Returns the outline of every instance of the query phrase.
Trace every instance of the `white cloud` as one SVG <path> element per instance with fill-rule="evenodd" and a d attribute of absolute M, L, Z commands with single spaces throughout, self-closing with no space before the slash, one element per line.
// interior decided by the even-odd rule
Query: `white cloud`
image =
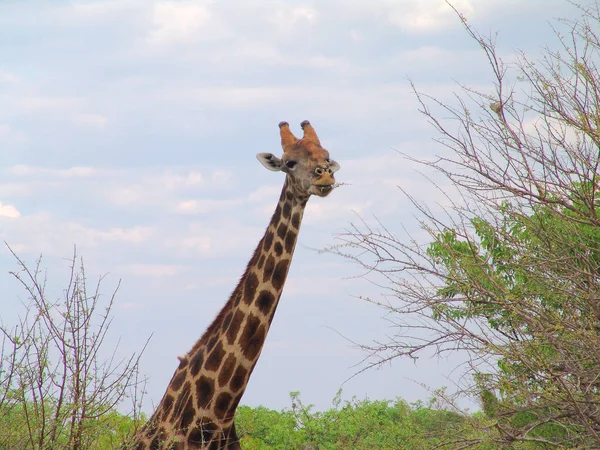
<path fill-rule="evenodd" d="M 115 228 L 111 228 L 105 231 L 99 230 L 88 230 L 91 236 L 96 237 L 100 240 L 106 241 L 119 242 L 138 244 L 148 240 L 148 238 L 152 236 L 153 230 L 148 227 L 142 227 L 122 228 L 119 227 Z"/>
<path fill-rule="evenodd" d="M 20 83 L 21 81 L 19 77 L 18 77 L 14 74 L 13 73 L 2 70 L 0 70 L 0 84 L 5 83 L 7 84 L 12 83 Z"/>
<path fill-rule="evenodd" d="M 12 131 L 9 125 L 5 124 L 0 124 L 0 140 L 4 139 L 10 136 L 12 132 Z"/>
<path fill-rule="evenodd" d="M 167 265 L 145 264 L 129 264 L 118 268 L 119 272 L 139 277 L 172 277 L 182 272 L 183 266 L 177 265 Z"/>
<path fill-rule="evenodd" d="M 135 185 L 127 184 L 129 185 L 117 186 L 113 186 L 108 188 L 103 191 L 103 195 L 113 204 L 119 206 L 124 206 L 137 205 L 155 199 L 142 185 Z"/>
<path fill-rule="evenodd" d="M 16 102 L 19 107 L 28 112 L 44 112 L 67 111 L 72 110 L 78 106 L 81 102 L 81 99 L 73 97 L 58 97 L 39 95 L 29 95 L 17 100 Z"/>
<path fill-rule="evenodd" d="M 384 114 L 413 108 L 416 104 L 408 83 L 401 80 L 396 84 L 385 84 L 366 86 L 358 90 L 350 86 L 315 86 L 307 87 L 303 85 L 263 87 L 246 87 L 242 86 L 220 87 L 197 87 L 193 86 L 173 88 L 164 96 L 172 101 L 183 104 L 197 104 L 216 109 L 245 111 L 280 108 L 284 105 L 287 110 L 294 108 L 306 110 L 308 104 L 322 116 L 335 116 L 335 120 L 356 119 L 368 120 L 370 116 L 377 118 Z M 325 59 L 316 58 L 320 64 L 336 63 Z M 407 97 L 410 101 L 398 101 Z"/>
<path fill-rule="evenodd" d="M 59 172 L 60 176 L 67 177 L 87 177 L 98 174 L 98 170 L 92 167 L 78 166 L 76 167 L 72 167 L 68 169 Z"/>
<path fill-rule="evenodd" d="M 289 30 L 299 23 L 307 23 L 312 26 L 317 20 L 318 14 L 316 10 L 307 6 L 297 6 L 281 4 L 281 6 L 274 11 L 270 17 L 270 21 L 278 26 L 281 30 Z"/>
<path fill-rule="evenodd" d="M 231 49 L 230 57 L 234 58 L 237 56 L 241 58 L 250 59 L 256 61 L 260 61 L 265 63 L 278 64 L 282 63 L 286 58 L 282 54 L 274 43 L 261 41 L 253 41 L 240 39 L 236 46 Z"/>
<path fill-rule="evenodd" d="M 303 220 L 306 223 L 321 222 L 335 218 L 341 218 L 348 217 L 348 212 L 352 211 L 360 215 L 364 214 L 374 203 L 368 200 L 358 201 L 352 199 L 352 194 L 350 198 L 340 199 L 339 197 L 336 199 L 328 198 L 323 200 L 317 199 L 312 200 L 306 210 Z M 339 193 L 338 190 L 345 188 L 342 186 L 331 194 L 332 197 Z"/>
<path fill-rule="evenodd" d="M 211 250 L 212 246 L 212 239 L 208 237 L 204 236 L 190 236 L 179 239 L 173 239 L 169 240 L 169 245 L 176 249 L 183 254 L 194 253 L 206 254 Z"/>
<path fill-rule="evenodd" d="M 100 194 L 111 203 L 118 206 L 143 205 L 152 205 L 171 210 L 175 209 L 181 212 L 193 212 L 191 211 L 203 202 L 191 203 L 190 194 L 194 195 L 206 189 L 212 189 L 216 187 L 223 189 L 227 187 L 232 173 L 226 170 L 218 169 L 211 172 L 204 172 L 197 170 L 191 170 L 178 167 L 171 168 L 150 169 L 135 171 L 125 171 L 104 189 Z M 181 198 L 182 192 L 185 192 L 186 198 Z M 220 209 L 215 205 L 214 209 Z"/>
<path fill-rule="evenodd" d="M 61 219 L 55 214 L 47 212 L 38 212 L 31 214 L 21 215 L 18 220 L 7 222 L 0 229 L 0 236 L 11 245 L 23 252 L 44 253 L 50 255 L 63 255 L 66 250 L 75 244 L 86 253 L 92 249 L 96 252 L 101 251 L 115 252 L 119 253 L 132 246 L 139 248 L 155 234 L 154 228 L 147 226 L 115 227 L 108 227 L 104 228 L 87 226 L 82 223 L 67 219 Z"/>
<path fill-rule="evenodd" d="M 397 57 L 400 64 L 419 64 L 438 63 L 443 60 L 457 60 L 462 56 L 466 56 L 473 58 L 474 54 L 478 56 L 479 53 L 476 49 L 467 53 L 462 52 L 455 50 L 450 50 L 435 46 L 424 46 L 422 47 L 414 48 L 400 53 Z"/>
<path fill-rule="evenodd" d="M 351 31 L 351 36 L 354 41 L 359 42 L 363 40 L 364 38 L 363 32 L 361 30 L 353 29 Z"/>
<path fill-rule="evenodd" d="M 36 189 L 35 183 L 27 182 L 5 182 L 0 184 L 0 193 L 8 198 L 20 197 L 18 198 L 27 197 L 33 195 Z"/>
<path fill-rule="evenodd" d="M 265 185 L 261 186 L 252 192 L 248 196 L 248 200 L 251 202 L 263 202 L 267 199 L 273 199 L 273 201 L 278 198 L 278 196 L 282 189 L 281 185 L 276 185 L 273 184 L 269 185 Z M 272 209 L 272 205 L 269 203 L 269 209 Z"/>
<path fill-rule="evenodd" d="M 123 0 L 105 0 L 101 1 L 97 0 L 93 1 L 86 0 L 88 1 L 78 1 L 73 4 L 71 11 L 77 18 L 100 18 L 112 13 L 125 11 L 141 3 L 139 1 Z"/>
<path fill-rule="evenodd" d="M 254 213 L 261 217 L 270 218 L 273 213 L 276 206 L 276 202 L 282 190 L 283 176 L 279 181 L 273 180 L 273 184 L 265 185 L 261 186 L 252 192 L 243 200 L 242 205 L 252 203 L 256 205 L 254 208 Z"/>
<path fill-rule="evenodd" d="M 204 184 L 204 179 L 203 175 L 199 172 L 195 171 L 191 171 L 183 174 L 174 172 L 173 170 L 167 169 L 161 177 L 161 181 L 163 185 L 166 189 L 173 190 L 178 189 L 184 187 L 189 187 L 200 186 Z"/>
<path fill-rule="evenodd" d="M 104 116 L 100 114 L 76 114 L 74 117 L 75 122 L 79 125 L 86 128 L 99 129 L 103 129 L 107 125 L 108 119 Z"/>
<path fill-rule="evenodd" d="M 284 98 L 292 96 L 288 89 L 281 87 L 243 87 L 239 86 L 225 87 L 214 87 L 176 88 L 166 95 L 173 100 L 182 100 L 187 101 L 191 100 L 203 103 L 205 105 L 217 105 L 224 108 L 233 109 L 250 109 L 259 106 L 273 105 L 280 102 Z"/>
<path fill-rule="evenodd" d="M 205 199 L 199 199 L 197 200 L 193 199 L 180 201 L 175 208 L 178 212 L 186 214 L 205 214 L 211 212 L 221 211 L 229 209 L 240 204 L 241 200 L 220 200 L 209 198 Z"/>
<path fill-rule="evenodd" d="M 2 204 L 4 203 L 0 202 L 0 217 L 5 217 L 13 219 L 18 218 L 22 215 L 21 214 L 15 206 L 7 204 Z"/>
<path fill-rule="evenodd" d="M 301 272 L 308 275 L 296 275 L 289 277 L 286 283 L 285 293 L 286 298 L 297 297 L 301 297 L 305 301 L 317 298 L 325 292 L 342 292 L 346 280 L 339 277 L 327 275 L 325 276 L 315 273 L 310 273 L 310 269 L 306 269 Z M 339 271 L 339 266 L 328 265 L 320 263 L 320 273 L 335 273 Z M 297 265 L 302 266 L 302 263 Z"/>
<path fill-rule="evenodd" d="M 124 302 L 122 303 L 117 303 L 117 307 L 124 310 L 129 310 L 133 311 L 142 309 L 143 305 L 141 302 Z"/>
<path fill-rule="evenodd" d="M 43 167 L 26 165 L 27 164 L 19 164 L 8 168 L 7 171 L 11 174 L 18 176 L 44 176 L 58 178 L 86 178 L 102 174 L 106 172 L 96 168 L 85 166 L 76 166 L 65 169 L 55 169 Z"/>
<path fill-rule="evenodd" d="M 225 170 L 215 170 L 211 175 L 211 180 L 214 184 L 216 182 L 221 184 L 225 184 L 229 182 L 232 176 L 232 172 Z"/>
<path fill-rule="evenodd" d="M 26 148 L 29 138 L 23 133 L 23 129 L 27 128 L 27 125 L 23 126 L 23 124 L 16 125 L 14 128 L 10 125 L 6 123 L 0 123 L 0 142 L 2 146 L 1 152 L 3 150 L 9 154 L 15 155 L 24 148 Z M 10 115 L 8 115 L 8 119 L 10 120 Z"/>
<path fill-rule="evenodd" d="M 205 223 L 200 222 L 190 223 L 185 231 L 174 234 L 163 241 L 165 248 L 179 256 L 200 255 L 207 257 L 219 256 L 221 257 L 241 250 L 247 252 L 257 244 L 264 231 L 264 226 L 254 227 L 248 226 L 238 219 L 229 217 L 224 220 L 209 220 Z"/>
<path fill-rule="evenodd" d="M 409 161 L 396 152 L 390 150 L 383 153 L 375 154 L 353 159 L 348 159 L 343 162 L 342 169 L 362 177 L 369 178 L 374 174 L 408 172 L 413 170 L 419 166 Z"/>
<path fill-rule="evenodd" d="M 3 106 L 2 115 L 8 119 L 14 117 L 14 112 L 41 116 L 45 119 L 71 121 L 80 126 L 90 128 L 104 128 L 107 122 L 107 118 L 100 114 L 85 111 L 86 105 L 90 103 L 89 92 L 82 96 L 74 95 L 57 95 L 52 88 L 45 88 L 46 83 L 53 84 L 48 81 L 35 81 L 29 78 L 23 81 L 13 74 L 0 70 L 0 86 L 4 83 L 12 84 L 1 99 Z M 8 131 L 0 124 L 0 138 Z M 63 86 L 60 91 L 72 91 Z"/>
<path fill-rule="evenodd" d="M 188 43 L 199 39 L 206 40 L 216 40 L 232 34 L 227 27 L 209 8 L 207 3 L 203 3 L 188 1 L 169 1 L 155 4 L 153 10 L 153 28 L 148 37 L 148 43 L 159 45 L 166 45 Z"/>
<path fill-rule="evenodd" d="M 152 40 L 159 41 L 175 41 L 184 39 L 208 22 L 211 17 L 211 15 L 206 6 L 199 5 L 188 2 L 176 3 L 172 2 L 155 4 L 153 16 L 154 22 L 157 29 L 152 33 Z"/>
<path fill-rule="evenodd" d="M 415 33 L 422 33 L 437 32 L 451 27 L 460 26 L 460 23 L 455 13 L 445 0 L 421 0 L 417 1 L 403 1 L 391 3 L 387 18 L 391 24 L 399 27 L 408 32 Z M 475 11 L 471 0 L 455 0 L 451 3 L 462 14 L 468 17 L 472 17 Z"/>
<path fill-rule="evenodd" d="M 113 205 L 122 206 L 155 206 L 173 211 L 181 201 L 181 211 L 185 212 L 222 209 L 228 205 L 219 206 L 216 201 L 194 199 L 200 191 L 219 189 L 221 193 L 229 187 L 232 172 L 222 169 L 203 172 L 197 169 L 188 169 L 180 167 L 149 168 L 132 171 L 118 168 L 104 168 L 88 166 L 76 166 L 65 168 L 54 168 L 22 164 L 18 164 L 4 168 L 4 179 L 12 175 L 11 183 L 0 184 L 3 193 L 6 189 L 18 196 L 30 196 L 39 193 L 47 193 L 49 189 L 60 190 L 68 189 L 81 193 L 89 189 L 90 197 L 97 196 Z M 193 199 L 194 203 L 187 204 L 187 210 L 185 202 Z M 98 183 L 102 183 L 100 190 Z"/>

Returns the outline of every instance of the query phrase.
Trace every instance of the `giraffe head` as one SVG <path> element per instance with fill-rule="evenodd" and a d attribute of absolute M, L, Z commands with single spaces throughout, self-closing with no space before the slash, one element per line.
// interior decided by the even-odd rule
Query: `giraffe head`
<path fill-rule="evenodd" d="M 307 197 L 313 194 L 322 197 L 327 196 L 333 189 L 335 181 L 334 174 L 341 166 L 335 161 L 330 159 L 328 151 L 322 147 L 315 131 L 309 121 L 305 120 L 301 124 L 304 133 L 303 138 L 299 139 L 294 136 L 290 130 L 287 122 L 279 122 L 283 154 L 281 159 L 270 153 L 260 153 L 256 156 L 266 168 L 273 171 L 281 171 L 286 173 L 289 184 L 294 194 L 299 197 Z"/>

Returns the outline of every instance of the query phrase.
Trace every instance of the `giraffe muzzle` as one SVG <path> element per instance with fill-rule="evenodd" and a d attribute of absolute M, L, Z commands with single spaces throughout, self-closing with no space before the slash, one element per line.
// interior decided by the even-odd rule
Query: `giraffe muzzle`
<path fill-rule="evenodd" d="M 333 172 L 330 167 L 317 166 L 314 172 L 316 176 L 320 177 L 326 174 L 333 178 Z"/>

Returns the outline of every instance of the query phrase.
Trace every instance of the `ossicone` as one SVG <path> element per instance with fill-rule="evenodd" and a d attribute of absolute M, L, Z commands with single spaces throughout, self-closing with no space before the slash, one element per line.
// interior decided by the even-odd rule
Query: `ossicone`
<path fill-rule="evenodd" d="M 284 153 L 290 150 L 299 140 L 294 136 L 289 127 L 288 122 L 282 120 L 279 124 L 281 139 L 281 143 Z"/>
<path fill-rule="evenodd" d="M 304 132 L 304 134 L 303 139 L 312 141 L 320 146 L 320 142 L 315 130 L 314 129 L 308 120 L 305 120 L 301 122 L 301 126 Z"/>

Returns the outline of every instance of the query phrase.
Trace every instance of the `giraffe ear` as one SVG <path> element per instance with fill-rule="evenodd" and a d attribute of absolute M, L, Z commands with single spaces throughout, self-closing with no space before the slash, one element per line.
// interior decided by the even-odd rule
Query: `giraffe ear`
<path fill-rule="evenodd" d="M 280 171 L 282 167 L 283 163 L 281 159 L 277 157 L 270 153 L 257 153 L 257 158 L 263 166 L 272 171 Z"/>

